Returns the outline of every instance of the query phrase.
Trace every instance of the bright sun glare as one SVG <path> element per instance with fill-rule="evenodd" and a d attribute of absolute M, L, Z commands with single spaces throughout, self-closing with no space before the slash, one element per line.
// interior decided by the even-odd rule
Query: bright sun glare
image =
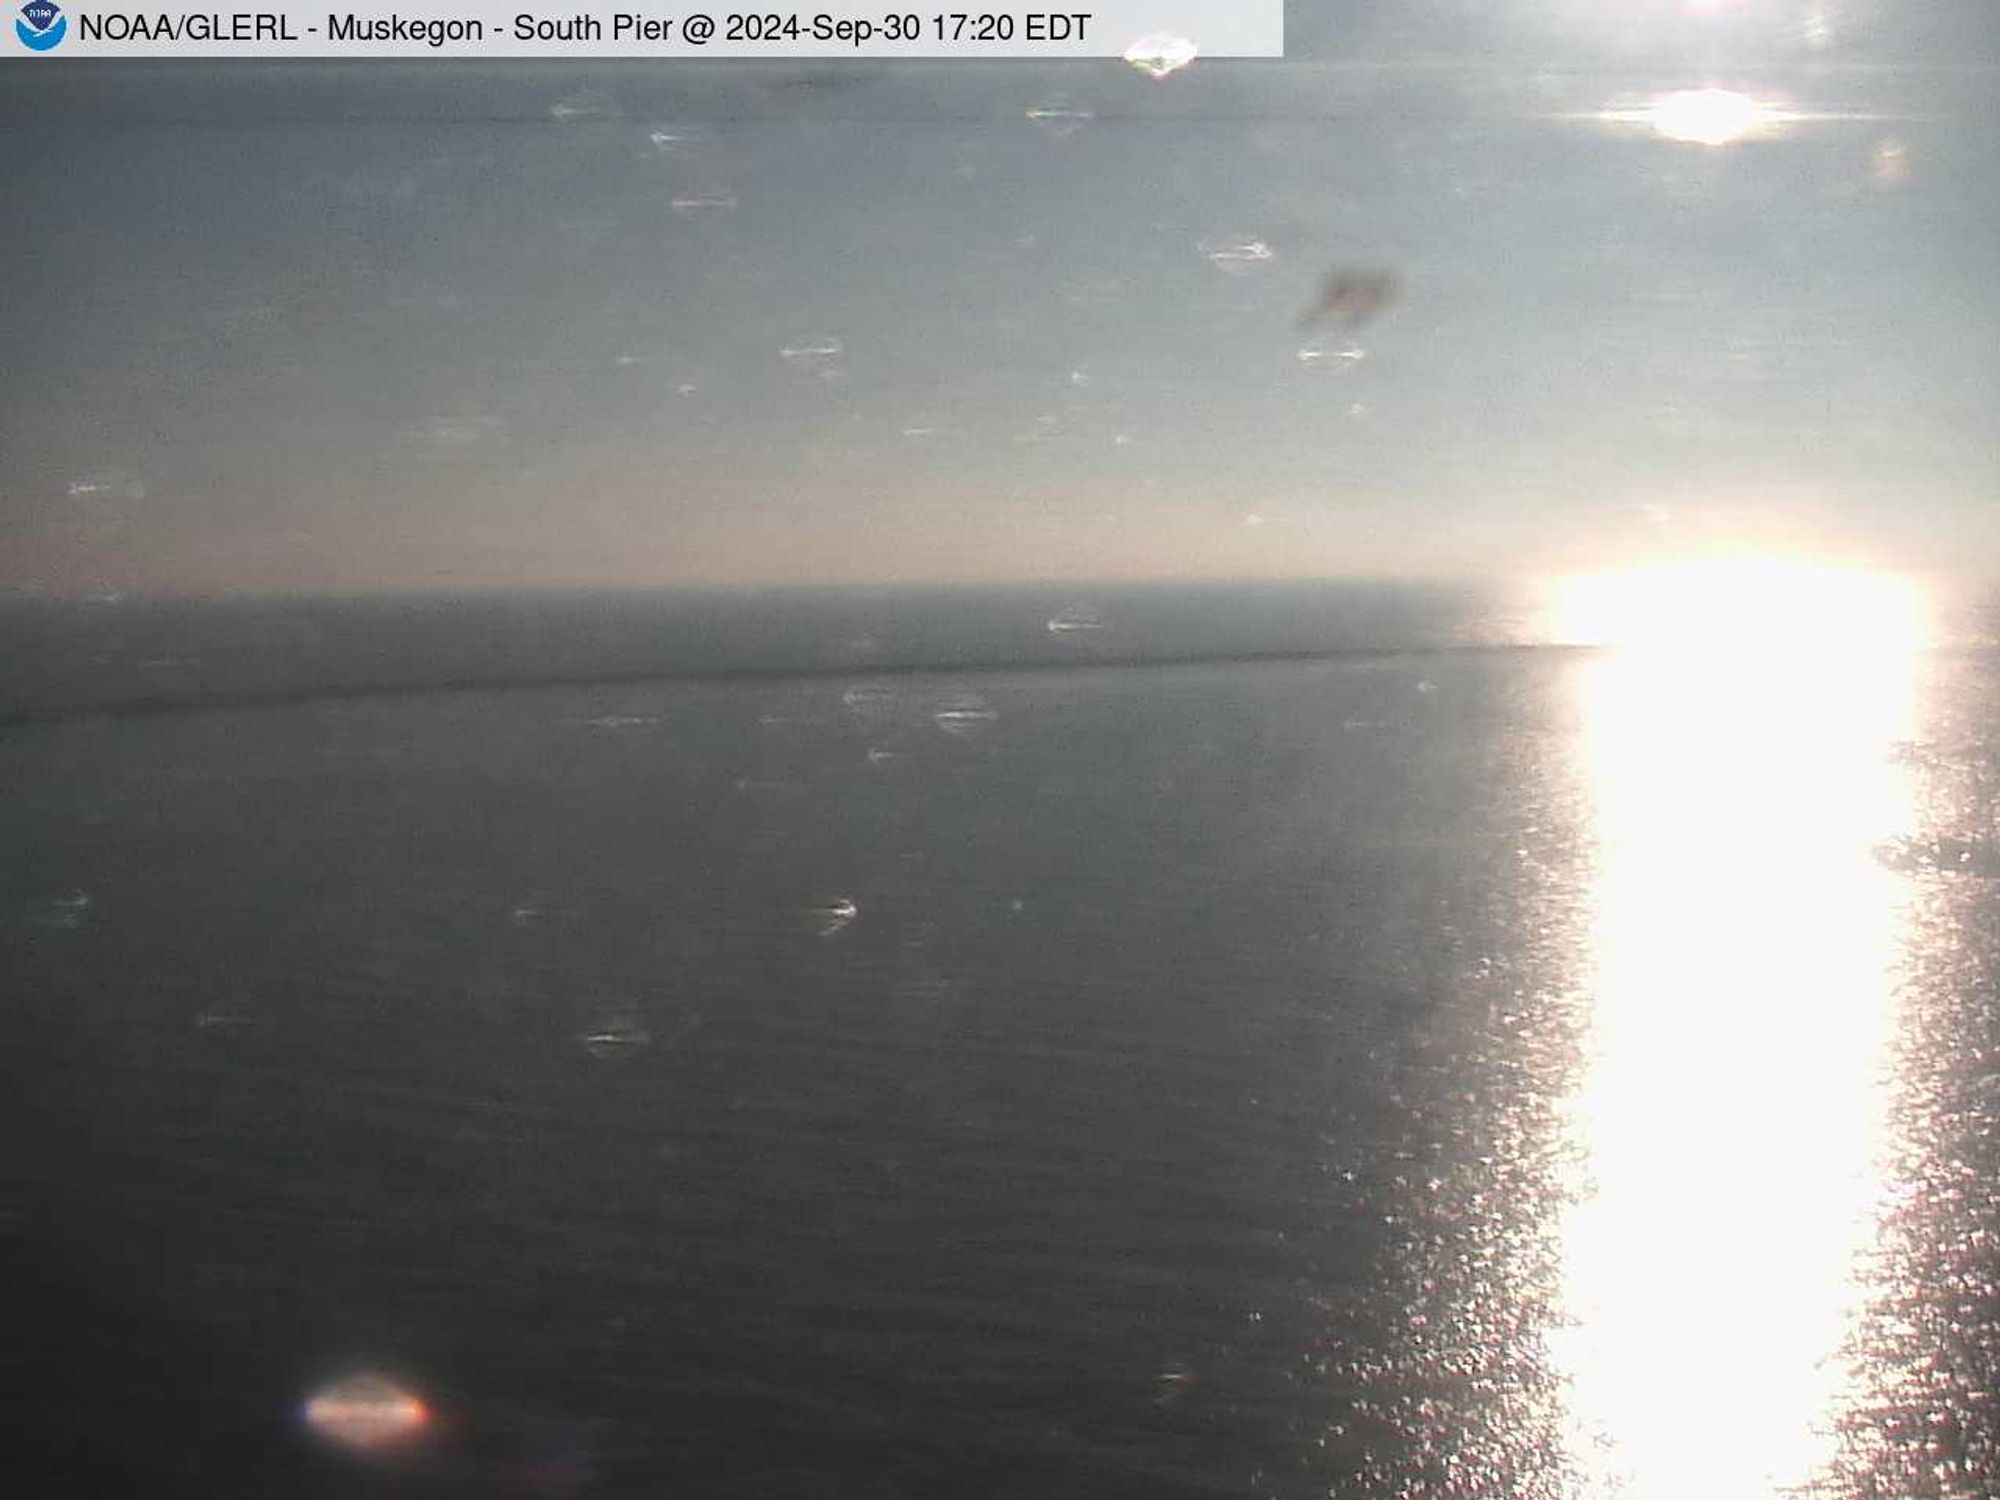
<path fill-rule="evenodd" d="M 1882 574 L 1764 559 L 1739 559 L 1577 577 L 1553 590 L 1553 625 L 1562 639 L 1606 647 L 1578 665 L 1580 729 L 1594 828 L 1591 1007 L 1582 1078 L 1566 1109 L 1575 1166 L 1561 1238 L 1565 1316 L 1556 1352 L 1568 1380 L 1572 1458 L 1588 1477 L 1586 1492 L 1649 1500 L 1765 1500 L 1809 1481 L 1826 1458 L 1846 1386 L 1841 1344 L 1868 1292 L 1855 1270 L 1874 1230 L 1886 1105 L 1882 1093 L 1903 927 L 1902 888 L 1870 851 L 1910 826 L 1912 793 L 1892 747 L 1908 734 L 1925 621 L 1916 590 Z"/>
<path fill-rule="evenodd" d="M 1687 655 L 1732 654 L 1780 647 L 1901 657 L 1924 643 L 1929 629 L 1922 592 L 1908 580 L 1874 570 L 1769 557 L 1746 556 L 1671 563 L 1572 576 L 1552 583 L 1547 596 L 1546 636 L 1556 644 L 1602 646 Z"/>
<path fill-rule="evenodd" d="M 1604 122 L 1645 127 L 1664 140 L 1721 147 L 1771 134 L 1804 118 L 1777 104 L 1718 87 L 1664 93 L 1641 105 L 1603 110 L 1598 118 Z"/>

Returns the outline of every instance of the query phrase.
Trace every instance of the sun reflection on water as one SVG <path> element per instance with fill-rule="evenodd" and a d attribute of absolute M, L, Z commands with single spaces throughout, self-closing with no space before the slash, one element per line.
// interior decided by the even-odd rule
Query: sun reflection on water
<path fill-rule="evenodd" d="M 1764 1500 L 1808 1484 L 1833 1456 L 1833 1429 L 1853 1379 L 1841 1352 L 1870 1295 L 1856 1268 L 1873 1238 L 1881 1191 L 1895 978 L 1904 940 L 1901 886 L 1870 852 L 1911 827 L 1913 791 L 1892 747 L 1909 736 L 1926 621 L 1920 593 L 1882 574 L 1763 561 L 1736 561 L 1574 579 L 1555 590 L 1553 624 L 1559 638 L 1606 647 L 1580 670 L 1580 728 L 1596 838 L 1589 1016 L 1582 1076 L 1566 1110 L 1574 1173 L 1560 1243 L 1563 1315 L 1555 1353 L 1568 1387 L 1571 1456 L 1587 1494 L 1643 1500 Z"/>

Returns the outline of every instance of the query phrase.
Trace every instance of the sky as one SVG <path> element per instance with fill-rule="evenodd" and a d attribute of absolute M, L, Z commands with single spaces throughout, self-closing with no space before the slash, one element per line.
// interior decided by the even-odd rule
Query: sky
<path fill-rule="evenodd" d="M 0 251 L 0 589 L 15 595 L 179 594 L 1543 573 L 1756 550 L 1986 575 L 2000 559 L 2000 201 L 2000 20 L 1969 4 L 1384 0 L 1290 9 L 1284 62 L 1198 61 L 1158 82 L 1118 63 L 139 65 L 0 65 L 0 184 L 11 222 Z M 1721 87 L 1769 106 L 1763 129 L 1720 147 L 1662 137 L 1657 99 Z M 1399 299 L 1364 327 L 1297 327 L 1326 273 L 1392 271 Z"/>

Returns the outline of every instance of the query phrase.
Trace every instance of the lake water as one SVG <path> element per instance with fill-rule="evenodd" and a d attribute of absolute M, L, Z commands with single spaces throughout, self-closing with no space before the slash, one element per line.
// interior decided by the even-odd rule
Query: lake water
<path fill-rule="evenodd" d="M 1793 591 L 1794 631 L 1759 640 L 1689 632 L 1574 649 L 1504 599 L 1443 591 L 1322 589 L 357 606 L 47 606 L 18 617 L 0 745 L 0 1086 L 23 1492 L 592 1496 L 1976 1496 L 1998 1485 L 1995 1292 L 1996 664 L 1974 631 L 1927 645 L 1874 593 Z M 316 1390 L 371 1372 L 423 1402 L 405 1439 L 353 1453 L 307 1417 Z"/>

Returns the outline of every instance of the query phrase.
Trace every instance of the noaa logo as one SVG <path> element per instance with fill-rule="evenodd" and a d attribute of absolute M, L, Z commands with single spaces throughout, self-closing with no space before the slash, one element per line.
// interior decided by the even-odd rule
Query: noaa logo
<path fill-rule="evenodd" d="M 49 51 L 61 42 L 66 34 L 67 22 L 55 0 L 28 0 L 21 8 L 21 18 L 15 21 L 15 31 L 22 44 L 34 51 Z"/>

